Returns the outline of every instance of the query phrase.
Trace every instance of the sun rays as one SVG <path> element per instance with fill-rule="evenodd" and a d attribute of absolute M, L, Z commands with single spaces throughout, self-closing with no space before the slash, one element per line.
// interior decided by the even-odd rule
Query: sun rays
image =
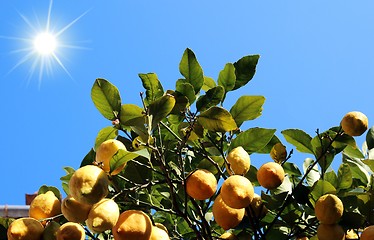
<path fill-rule="evenodd" d="M 52 10 L 53 0 L 50 0 L 46 20 L 40 23 L 38 19 L 32 21 L 20 12 L 19 15 L 32 33 L 29 37 L 24 36 L 20 37 L 0 36 L 0 38 L 16 41 L 20 41 L 26 45 L 9 52 L 12 53 L 17 53 L 22 55 L 14 66 L 8 71 L 8 75 L 22 65 L 27 63 L 30 65 L 27 78 L 28 84 L 35 75 L 37 75 L 39 89 L 45 74 L 49 75 L 53 73 L 55 67 L 62 69 L 72 80 L 73 78 L 62 60 L 64 49 L 70 48 L 71 49 L 87 49 L 87 48 L 68 43 L 65 38 L 63 41 L 60 37 L 80 19 L 90 11 L 88 10 L 61 28 L 56 29 L 52 21 Z"/>

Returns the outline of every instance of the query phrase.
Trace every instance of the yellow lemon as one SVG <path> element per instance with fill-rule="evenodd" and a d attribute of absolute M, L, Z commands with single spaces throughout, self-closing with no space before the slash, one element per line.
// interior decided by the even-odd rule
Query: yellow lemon
<path fill-rule="evenodd" d="M 366 227 L 363 231 L 361 235 L 360 240 L 370 240 L 374 239 L 374 225 L 373 225 Z"/>
<path fill-rule="evenodd" d="M 216 197 L 216 198 L 213 204 L 212 209 L 213 216 L 216 223 L 225 230 L 232 229 L 230 228 L 235 228 L 242 220 L 244 216 L 245 212 L 245 208 L 239 209 L 235 209 L 228 206 L 223 200 L 220 194 Z"/>
<path fill-rule="evenodd" d="M 268 211 L 268 210 L 264 204 L 262 200 L 261 196 L 255 193 L 254 192 L 254 196 L 250 204 L 251 212 L 253 212 L 256 219 L 259 219 L 264 217 Z"/>
<path fill-rule="evenodd" d="M 100 168 L 96 166 L 92 165 L 86 165 L 76 170 L 72 176 L 68 184 L 69 188 L 70 195 L 76 200 L 81 203 L 89 205 L 95 204 L 105 197 L 106 197 L 109 191 L 108 189 L 109 181 L 107 174 Z"/>
<path fill-rule="evenodd" d="M 270 152 L 270 155 L 273 160 L 278 163 L 282 163 L 287 157 L 287 153 L 286 148 L 282 143 L 276 143 L 272 148 Z"/>
<path fill-rule="evenodd" d="M 118 205 L 114 200 L 106 198 L 105 198 L 93 205 L 88 215 L 88 219 L 87 219 L 86 223 L 90 230 L 95 233 L 100 233 L 113 228 L 114 226 L 117 222 L 119 217 L 120 211 Z"/>
<path fill-rule="evenodd" d="M 102 168 L 106 173 L 110 173 L 110 160 L 112 159 L 113 155 L 115 155 L 119 149 L 123 149 L 126 150 L 126 148 L 124 144 L 120 141 L 115 139 L 109 139 L 100 144 L 100 145 L 96 150 L 96 155 L 95 160 L 98 165 L 102 167 Z M 116 175 L 120 172 L 122 171 L 125 166 L 125 164 L 111 172 L 111 176 L 112 175 Z"/>
<path fill-rule="evenodd" d="M 318 240 L 344 240 L 345 238 L 345 233 L 343 229 L 340 225 L 336 224 L 320 224 L 317 229 L 317 232 Z"/>
<path fill-rule="evenodd" d="M 361 135 L 367 130 L 368 126 L 368 119 L 366 115 L 361 112 L 355 111 L 351 111 L 353 112 L 348 112 L 342 119 L 340 124 L 342 128 L 345 133 L 351 136 L 359 136 Z"/>
<path fill-rule="evenodd" d="M 257 179 L 260 185 L 265 188 L 270 190 L 279 187 L 282 183 L 284 179 L 285 173 L 282 166 L 280 164 L 273 162 L 268 162 L 264 164 L 258 169 L 257 175 Z"/>
<path fill-rule="evenodd" d="M 222 234 L 219 238 L 219 239 L 232 240 L 238 240 L 237 236 L 233 233 L 231 232 L 226 232 Z"/>
<path fill-rule="evenodd" d="M 8 240 L 40 240 L 42 236 L 44 229 L 43 225 L 37 220 L 33 218 L 28 217 L 26 218 L 20 218 L 13 221 L 9 226 L 7 232 L 7 236 Z"/>
<path fill-rule="evenodd" d="M 200 200 L 204 200 L 209 198 L 213 196 L 216 191 L 217 187 L 217 181 L 214 175 L 214 174 L 207 170 L 203 169 L 198 169 L 188 176 L 186 180 L 186 191 L 189 196 L 195 199 Z"/>
<path fill-rule="evenodd" d="M 85 231 L 83 227 L 80 224 L 72 222 L 67 222 L 60 226 L 56 233 L 56 240 L 84 240 L 85 238 Z"/>
<path fill-rule="evenodd" d="M 66 196 L 68 197 L 64 198 L 61 204 L 61 211 L 65 218 L 69 221 L 79 223 L 85 222 L 88 217 L 88 214 L 90 210 L 92 205 L 89 205 L 81 203 L 76 200 L 71 196 Z"/>
<path fill-rule="evenodd" d="M 235 148 L 230 151 L 226 158 L 228 163 L 229 163 L 231 170 L 235 173 L 233 174 L 243 175 L 247 173 L 249 171 L 251 162 L 249 154 L 245 150 L 242 146 L 240 146 Z M 230 168 L 227 172 L 231 173 Z"/>
<path fill-rule="evenodd" d="M 29 212 L 29 216 L 38 220 L 53 217 L 58 215 L 61 214 L 61 203 L 60 201 L 55 195 L 52 191 L 47 191 L 46 193 L 40 194 L 36 196 L 30 204 Z M 42 221 L 43 225 L 47 222 L 46 221 Z"/>
<path fill-rule="evenodd" d="M 121 213 L 116 225 L 112 229 L 113 236 L 115 240 L 149 240 L 152 230 L 152 223 L 148 215 L 143 212 L 139 210 L 128 210 L 122 213 Z"/>
<path fill-rule="evenodd" d="M 222 185 L 220 194 L 224 202 L 230 207 L 238 209 L 244 208 L 249 206 L 254 196 L 254 189 L 251 182 L 245 177 L 240 175 L 232 175 L 225 180 Z"/>
<path fill-rule="evenodd" d="M 333 224 L 337 223 L 340 219 L 342 217 L 344 208 L 342 202 L 336 195 L 332 194 L 325 194 L 318 199 L 315 205 L 315 214 L 317 218 L 321 223 L 326 224 Z"/>
<path fill-rule="evenodd" d="M 170 238 L 166 229 L 162 224 L 159 223 L 152 226 L 152 230 L 151 235 L 149 240 L 170 240 Z"/>

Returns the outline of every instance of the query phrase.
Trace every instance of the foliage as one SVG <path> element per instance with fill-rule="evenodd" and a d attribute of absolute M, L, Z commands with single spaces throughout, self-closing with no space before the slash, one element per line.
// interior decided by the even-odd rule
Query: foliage
<path fill-rule="evenodd" d="M 345 230 L 352 229 L 356 231 L 374 223 L 372 211 L 374 206 L 373 181 L 374 160 L 369 159 L 373 155 L 374 143 L 374 128 L 370 129 L 366 135 L 367 149 L 360 151 L 354 138 L 345 134 L 339 126 L 334 126 L 322 132 L 318 130 L 312 136 L 300 129 L 287 129 L 280 132 L 286 142 L 282 142 L 274 129 L 257 127 L 242 129 L 247 121 L 252 121 L 261 116 L 265 98 L 261 96 L 240 96 L 233 105 L 228 108 L 224 107 L 225 100 L 230 97 L 232 92 L 247 85 L 255 75 L 259 55 L 246 56 L 233 63 L 227 63 L 219 73 L 217 81 L 204 75 L 202 68 L 192 50 L 186 48 L 178 67 L 183 78 L 176 80 L 175 89 L 164 90 L 160 80 L 155 73 L 138 74 L 145 91 L 141 94 L 142 106 L 122 102 L 119 91 L 116 86 L 104 79 L 97 79 L 92 88 L 91 95 L 93 102 L 101 114 L 113 124 L 99 131 L 94 145 L 79 166 L 95 163 L 95 149 L 106 139 L 118 139 L 126 145 L 127 150 L 119 150 L 113 157 L 110 164 L 112 170 L 125 163 L 126 167 L 120 174 L 111 176 L 110 194 L 120 206 L 121 211 L 128 209 L 140 209 L 148 213 L 154 222 L 159 222 L 167 226 L 171 239 L 216 239 L 225 231 L 215 223 L 211 212 L 212 204 L 219 191 L 208 200 L 195 200 L 187 195 L 184 184 L 189 173 L 198 168 L 209 169 L 220 182 L 228 177 L 226 156 L 231 149 L 241 145 L 249 154 L 269 154 L 275 144 L 280 143 L 305 154 L 306 158 L 301 167 L 292 162 L 292 150 L 280 161 L 287 175 L 282 185 L 276 189 L 270 191 L 259 187 L 256 176 L 257 169 L 254 165 L 245 176 L 255 185 L 255 191 L 260 192 L 267 211 L 266 215 L 257 218 L 251 217 L 251 207 L 246 208 L 247 215 L 233 231 L 240 239 L 248 239 L 248 234 L 254 239 L 295 239 L 300 236 L 315 237 L 318 223 L 314 213 L 314 205 L 318 198 L 327 193 L 335 193 L 344 203 L 344 215 L 339 223 Z M 64 191 L 68 194 L 67 184 L 74 169 L 66 167 L 67 175 L 61 178 Z M 111 239 L 111 233 L 108 231 L 100 234 L 89 234 L 94 239 Z M 337 170 L 331 169 L 331 164 L 341 158 L 341 163 Z"/>

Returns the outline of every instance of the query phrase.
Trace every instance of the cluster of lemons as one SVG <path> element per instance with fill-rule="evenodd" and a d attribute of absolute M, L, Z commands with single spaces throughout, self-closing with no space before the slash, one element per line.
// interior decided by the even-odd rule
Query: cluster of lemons
<path fill-rule="evenodd" d="M 86 239 L 86 232 L 83 226 L 83 222 L 92 233 L 100 233 L 111 229 L 115 240 L 170 240 L 167 229 L 162 224 L 158 223 L 153 224 L 149 216 L 141 210 L 127 210 L 121 213 L 118 204 L 112 199 L 107 197 L 110 182 L 108 176 L 109 169 L 108 167 L 110 158 L 116 153 L 119 148 L 124 147 L 120 141 L 116 140 L 108 140 L 100 145 L 97 151 L 96 161 L 101 163 L 101 167 L 94 165 L 88 165 L 81 167 L 74 172 L 69 182 L 69 195 L 61 201 L 55 195 L 52 191 L 37 195 L 35 199 L 30 203 L 29 217 L 17 219 L 10 224 L 7 233 L 9 240 L 38 240 L 42 239 L 67 240 L 82 240 Z M 67 222 L 61 225 L 55 221 L 46 221 L 51 218 L 54 218 L 61 214 L 66 218 Z M 124 166 L 121 166 L 117 173 L 122 170 Z"/>
<path fill-rule="evenodd" d="M 241 146 L 231 149 L 226 158 L 227 159 L 226 170 L 231 175 L 224 180 L 219 191 L 214 200 L 212 207 L 212 212 L 216 223 L 225 230 L 228 230 L 236 227 L 248 213 L 257 218 L 263 217 L 266 214 L 267 210 L 262 201 L 261 196 L 255 193 L 253 185 L 249 179 L 244 176 L 250 169 L 251 164 L 250 157 L 246 150 Z M 204 169 L 198 169 L 189 174 L 186 180 L 186 191 L 189 196 L 197 200 L 205 200 L 214 196 L 217 191 L 217 180 L 213 173 Z M 260 185 L 265 188 L 270 189 L 274 189 L 281 185 L 284 179 L 285 173 L 281 165 L 273 161 L 264 164 L 260 167 L 257 173 L 257 178 Z M 227 232 L 219 238 L 224 239 L 232 239 L 232 233 Z"/>

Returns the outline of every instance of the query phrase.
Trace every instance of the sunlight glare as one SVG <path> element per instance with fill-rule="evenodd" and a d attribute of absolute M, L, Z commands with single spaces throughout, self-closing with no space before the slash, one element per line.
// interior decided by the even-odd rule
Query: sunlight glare
<path fill-rule="evenodd" d="M 34 47 L 37 52 L 42 55 L 48 55 L 53 54 L 57 46 L 57 41 L 54 35 L 51 34 L 47 32 L 42 32 L 44 33 L 40 33 L 35 37 L 34 42 Z"/>

